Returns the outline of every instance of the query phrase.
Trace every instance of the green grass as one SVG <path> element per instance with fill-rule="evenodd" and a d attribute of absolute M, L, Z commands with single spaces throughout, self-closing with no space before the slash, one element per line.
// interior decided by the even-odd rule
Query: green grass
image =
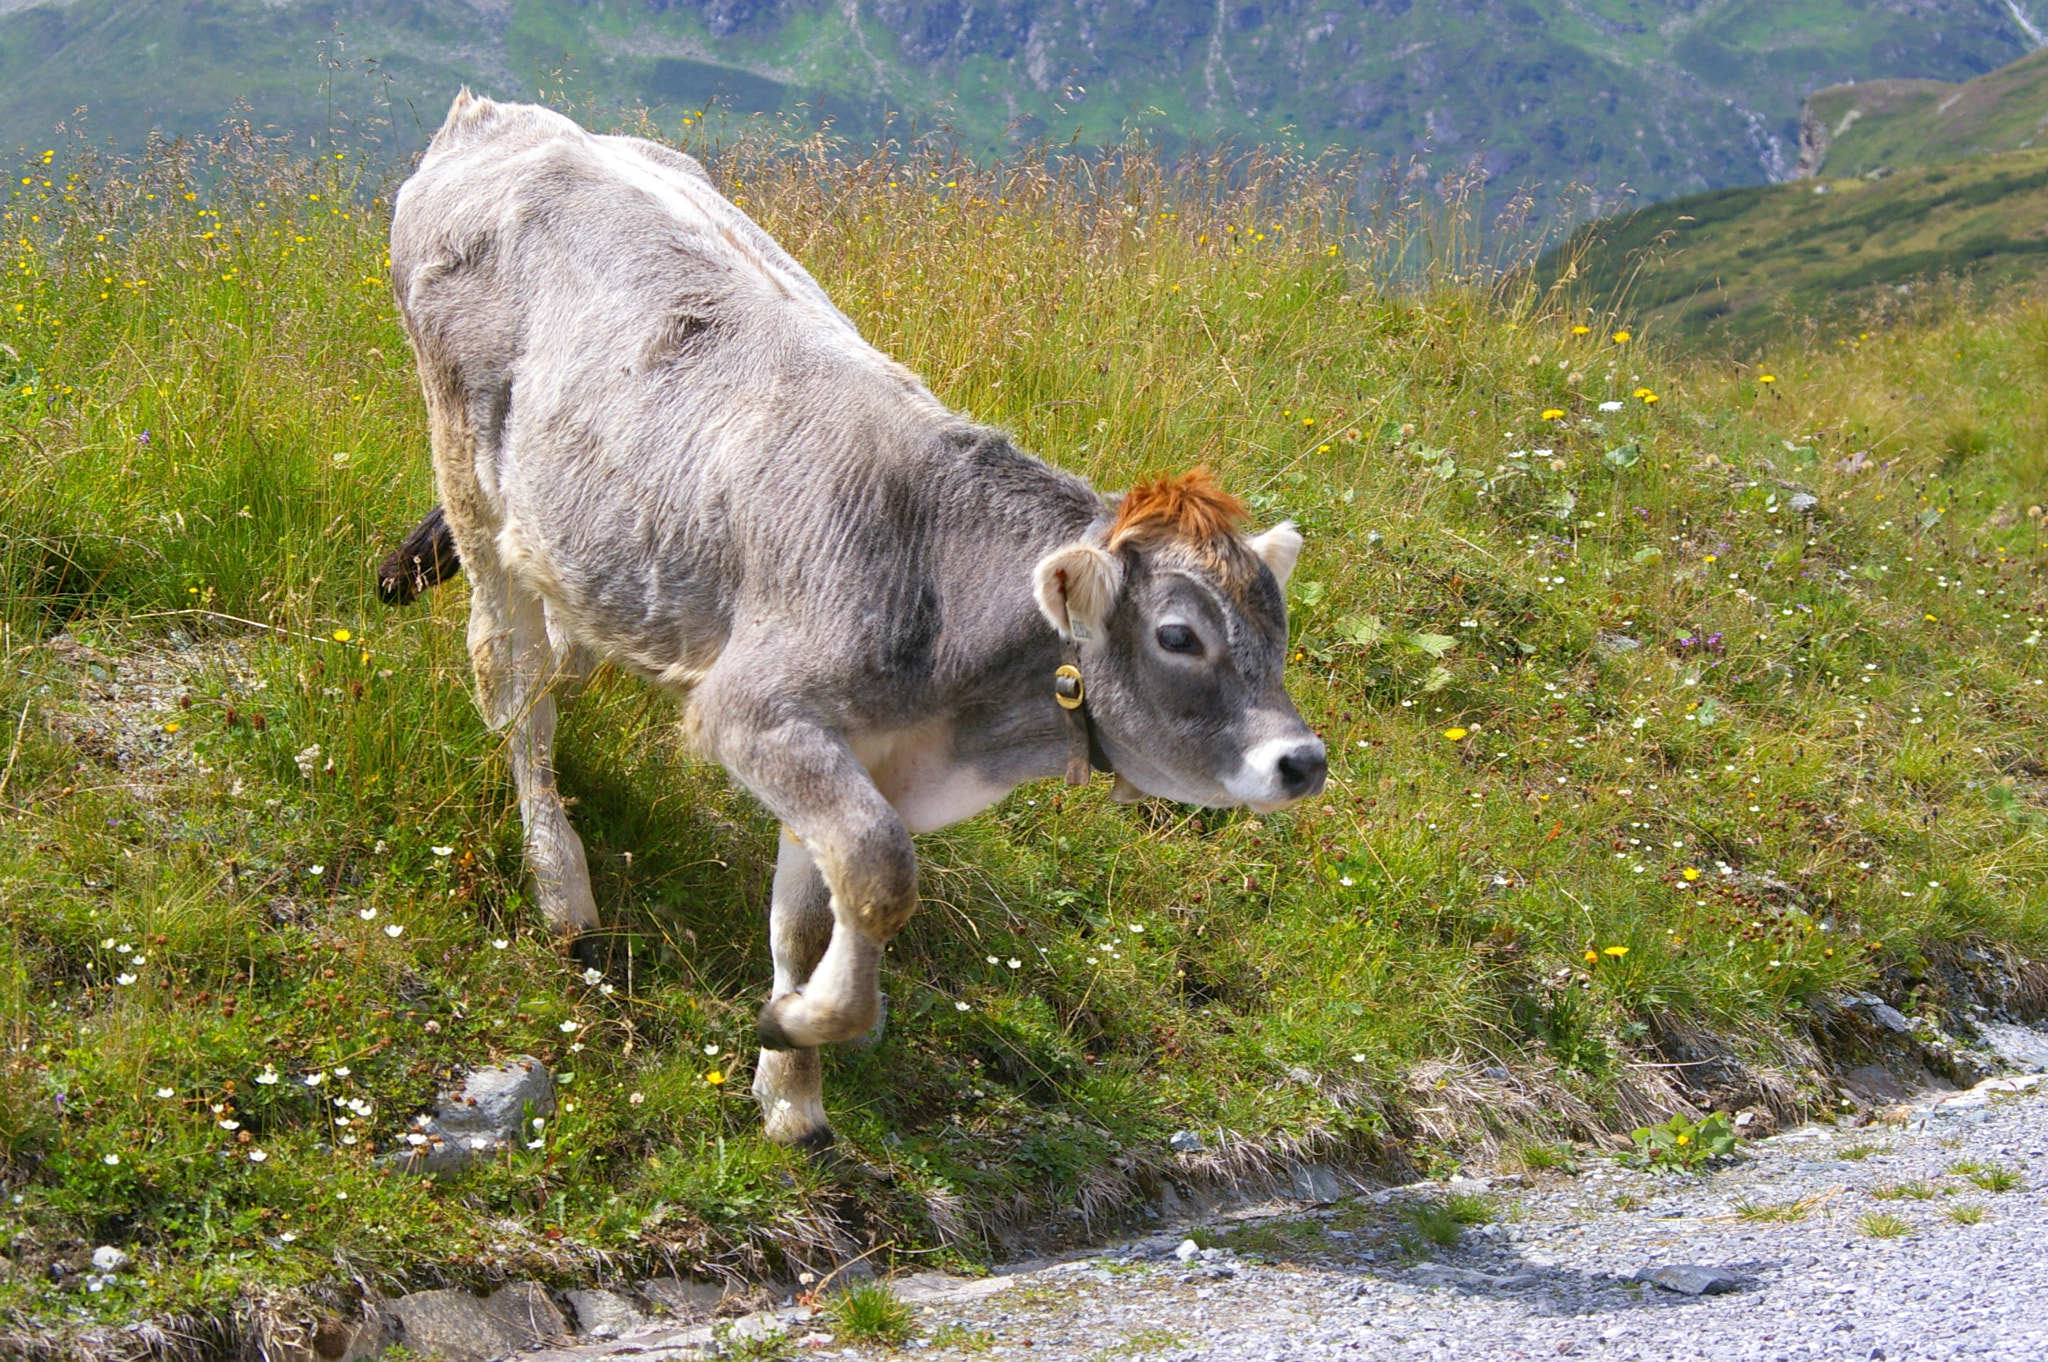
<path fill-rule="evenodd" d="M 1859 1142 L 1836 1153 L 1835 1157 L 1841 1160 L 1859 1162 L 1872 1156 L 1889 1152 L 1888 1147 L 1865 1142 Z"/>
<path fill-rule="evenodd" d="M 1822 1197 L 1810 1196 L 1785 1202 L 1763 1203 L 1745 1199 L 1736 1202 L 1733 1208 L 1738 1218 L 1747 1223 L 1793 1223 L 1805 1220 L 1822 1201 Z"/>
<path fill-rule="evenodd" d="M 1940 1189 L 1927 1182 L 1918 1180 L 1904 1183 L 1879 1185 L 1869 1193 L 1876 1200 L 1897 1200 L 1902 1199 L 1925 1200 L 1933 1199 L 1941 1194 Z"/>
<path fill-rule="evenodd" d="M 855 1343 L 876 1343 L 896 1348 L 908 1339 L 915 1323 L 915 1310 L 896 1295 L 886 1282 L 869 1280 L 857 1283 L 828 1297 L 824 1305 L 834 1331 L 843 1340 Z"/>
<path fill-rule="evenodd" d="M 1908 1222 L 1896 1215 L 1884 1212 L 1872 1212 L 1859 1217 L 1857 1224 L 1870 1238 L 1891 1239 L 1902 1237 L 1910 1233 L 1912 1227 Z"/>
<path fill-rule="evenodd" d="M 1949 1220 L 1959 1225 L 1976 1225 L 1982 1223 L 1985 1217 L 1985 1209 L 1981 1204 L 1968 1203 L 1951 1205 L 1943 1212 Z"/>
<path fill-rule="evenodd" d="M 1981 1190 L 1996 1193 L 2003 1193 L 2024 1187 L 2024 1177 L 2020 1170 L 2006 1165 L 1992 1165 L 1978 1172 L 1968 1175 L 1967 1180 Z"/>
<path fill-rule="evenodd" d="M 148 1317 L 261 1341 L 354 1292 L 691 1269 L 762 1275 L 831 1270 L 831 1227 L 860 1207 L 878 1266 L 987 1257 L 1002 1234 L 1048 1221 L 1099 1234 L 1168 1160 L 1174 1130 L 1223 1131 L 1244 1158 L 1449 1161 L 1468 1144 L 1555 1144 L 1623 1124 L 1620 1085 L 1668 1024 L 1713 1032 L 1740 1064 L 1813 1074 L 1809 1001 L 1993 950 L 2048 952 L 2041 634 L 2048 313 L 2030 301 L 1898 326 L 1872 345 L 1786 352 L 1770 387 L 1610 338 L 1627 320 L 1440 270 L 1395 293 L 1373 281 L 1437 248 L 1415 221 L 1347 222 L 1335 187 L 1289 162 L 1171 176 L 1141 156 L 1088 168 L 849 161 L 746 144 L 713 168 L 876 340 L 954 403 L 1106 487 L 1206 460 L 1268 520 L 1297 517 L 1309 543 L 1291 588 L 1292 692 L 1332 745 L 1325 797 L 1272 816 L 1111 804 L 1106 787 L 1032 786 L 961 827 L 922 839 L 925 907 L 887 959 L 892 1028 L 876 1049 L 827 1056 L 827 1099 L 847 1150 L 889 1178 L 827 1172 L 760 1141 L 748 1085 L 775 824 L 679 744 L 672 705 L 607 674 L 566 710 L 560 754 L 609 935 L 610 972 L 591 982 L 532 916 L 503 760 L 470 703 L 460 583 L 405 613 L 377 604 L 368 569 L 432 502 L 422 407 L 383 274 L 383 194 L 360 162 L 218 148 L 209 164 L 31 163 L 12 178 L 0 310 L 0 1169 L 6 1327 L 45 1340 Z M 378 1162 L 454 1069 L 520 1053 L 565 1075 L 564 1106 L 529 1149 L 443 1186 L 388 1176 Z M 78 1289 L 82 1256 L 110 1242 L 139 1264 L 100 1294 Z M 1496 1058 L 1535 1096 L 1501 1100 Z"/>

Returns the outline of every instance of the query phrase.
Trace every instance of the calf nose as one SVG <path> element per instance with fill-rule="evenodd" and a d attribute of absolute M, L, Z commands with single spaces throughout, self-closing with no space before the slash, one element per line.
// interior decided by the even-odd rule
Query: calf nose
<path fill-rule="evenodd" d="M 1323 788 L 1327 771 L 1326 749 L 1322 741 L 1310 741 L 1282 754 L 1276 763 L 1276 771 L 1286 796 L 1290 799 L 1299 799 L 1319 793 Z"/>

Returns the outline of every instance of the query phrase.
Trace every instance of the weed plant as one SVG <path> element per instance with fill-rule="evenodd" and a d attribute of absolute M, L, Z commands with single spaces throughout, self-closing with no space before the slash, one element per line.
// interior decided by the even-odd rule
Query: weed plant
<path fill-rule="evenodd" d="M 0 1226 L 10 1253 L 0 1309 L 35 1352 L 141 1319 L 224 1352 L 292 1346 L 352 1291 L 679 1269 L 790 1273 L 822 1264 L 854 1198 L 875 1240 L 975 1256 L 1020 1223 L 1099 1232 L 1182 1128 L 1213 1132 L 1218 1169 L 1374 1157 L 1402 1138 L 1439 1152 L 1491 1132 L 1531 1145 L 1587 1137 L 1660 1100 L 1666 1037 L 1707 1030 L 1793 1102 L 1819 1103 L 1816 1005 L 1840 990 L 1990 952 L 2045 958 L 2041 500 L 2048 494 L 2048 312 L 2028 299 L 1729 366 L 1669 362 L 1618 319 L 1469 267 L 1412 200 L 1379 217 L 1349 212 L 1350 183 L 1287 159 L 1028 158 L 980 169 L 915 146 L 871 155 L 832 145 L 700 147 L 720 184 L 812 270 L 868 336 L 960 407 L 1105 487 L 1206 461 L 1268 521 L 1296 518 L 1309 544 L 1291 586 L 1292 689 L 1333 756 L 1324 797 L 1274 815 L 1112 805 L 1106 787 L 1032 786 L 967 824 L 922 839 L 924 909 L 887 958 L 891 1030 L 874 1050 L 828 1055 L 827 1093 L 845 1145 L 891 1175 L 848 1184 L 761 1140 L 747 1088 L 775 826 L 680 744 L 670 702 L 604 674 L 567 710 L 560 753 L 610 940 L 601 972 L 565 957 L 532 916 L 502 754 L 470 703 L 460 582 L 405 612 L 377 603 L 369 568 L 432 503 L 424 414 L 385 275 L 389 186 L 346 151 L 316 161 L 240 134 L 118 163 L 74 147 L 29 148 L 8 189 L 0 318 Z M 389 1175 L 381 1161 L 460 1068 L 520 1053 L 553 1066 L 563 1100 L 523 1149 L 446 1184 Z M 134 1251 L 132 1271 L 87 1281 L 93 1246 Z M 1532 1097 L 1513 1109 L 1478 1055 L 1500 1058 Z"/>
<path fill-rule="evenodd" d="M 885 1281 L 861 1281 L 827 1298 L 826 1310 L 836 1334 L 853 1343 L 874 1343 L 896 1348 L 909 1338 L 915 1319 L 914 1309 L 897 1296 Z"/>

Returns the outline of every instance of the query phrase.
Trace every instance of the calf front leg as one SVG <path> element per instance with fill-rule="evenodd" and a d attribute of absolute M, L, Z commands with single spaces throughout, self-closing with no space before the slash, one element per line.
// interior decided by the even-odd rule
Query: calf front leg
<path fill-rule="evenodd" d="M 738 694 L 715 673 L 692 698 L 690 721 L 700 741 L 795 834 L 829 892 L 831 932 L 806 979 L 777 977 L 777 993 L 761 1011 L 758 1027 L 763 1045 L 772 1050 L 807 1050 L 824 1043 L 854 1039 L 871 1030 L 881 1014 L 878 971 L 881 952 L 914 912 L 917 888 L 915 853 L 908 831 L 843 740 L 822 726 L 790 715 L 772 698 L 748 702 L 760 689 Z M 727 676 L 745 673 L 737 664 Z"/>
<path fill-rule="evenodd" d="M 773 885 L 769 930 L 775 970 L 770 1000 L 799 990 L 811 977 L 828 948 L 835 926 L 830 892 L 808 850 L 785 828 L 779 839 L 777 866 Z M 816 1151 L 834 1142 L 822 1101 L 822 1078 L 818 1049 L 812 1048 L 761 1050 L 752 1089 L 762 1108 L 766 1135 L 777 1142 Z"/>

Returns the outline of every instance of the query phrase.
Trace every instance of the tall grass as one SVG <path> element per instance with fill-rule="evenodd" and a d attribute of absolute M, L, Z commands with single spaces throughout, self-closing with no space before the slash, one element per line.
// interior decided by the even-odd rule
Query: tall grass
<path fill-rule="evenodd" d="M 1347 176 L 1290 161 L 1040 157 L 978 168 L 928 150 L 862 156 L 825 143 L 701 147 L 723 187 L 804 261 L 869 336 L 958 406 L 1106 487 L 1202 461 L 1309 542 L 1292 587 L 1293 690 L 1334 753 L 1326 797 L 1288 814 L 1205 813 L 1038 786 L 923 842 L 925 907 L 888 959 L 891 1033 L 879 1048 L 827 1061 L 836 1128 L 891 1179 L 839 1181 L 759 1142 L 747 1087 L 774 826 L 679 745 L 669 704 L 603 676 L 569 710 L 561 746 L 615 961 L 598 979 L 556 951 L 528 908 L 501 754 L 469 704 L 459 583 L 406 613 L 376 604 L 368 568 L 432 502 L 422 410 L 384 276 L 388 186 L 347 155 L 311 161 L 235 137 L 122 164 L 51 149 L 13 176 L 0 319 L 0 569 L 6 576 L 0 794 L 0 1142 L 12 1260 L 0 1297 L 24 1331 L 151 1315 L 287 1337 L 353 1289 L 634 1270 L 789 1271 L 873 1240 L 978 1255 L 1022 1222 L 1096 1231 L 1156 1173 L 1243 1175 L 1296 1155 L 1446 1162 L 1476 1143 L 1546 1141 L 1666 1115 L 1681 1098 L 1795 1109 L 1830 1095 L 1807 1005 L 1846 987 L 1916 983 L 1930 961 L 2043 950 L 2041 544 L 2033 303 L 1788 354 L 1770 371 L 1678 364 L 1477 256 L 1409 198 L 1374 220 Z M 564 1109 L 516 1156 L 444 1187 L 387 1176 L 378 1162 L 453 1069 L 514 1052 L 541 1055 L 564 1077 Z M 1737 1061 L 1735 1087 L 1689 1092 L 1671 1061 L 1705 1035 Z M 134 1248 L 140 1268 L 88 1291 L 84 1258 L 102 1241 Z M 1174 1157 L 1166 1136 L 1198 1129 L 1210 1151 Z"/>

